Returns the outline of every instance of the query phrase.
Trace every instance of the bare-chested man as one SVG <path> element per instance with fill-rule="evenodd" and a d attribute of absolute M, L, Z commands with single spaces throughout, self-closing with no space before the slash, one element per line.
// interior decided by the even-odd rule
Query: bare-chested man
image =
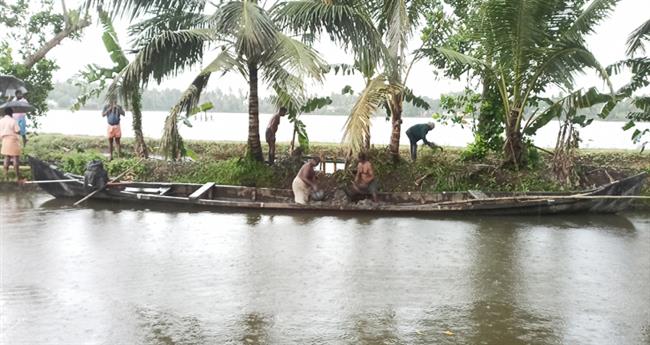
<path fill-rule="evenodd" d="M 273 165 L 275 158 L 275 151 L 276 133 L 278 129 L 280 122 L 280 118 L 287 113 L 287 108 L 281 107 L 277 113 L 271 118 L 268 124 L 266 131 L 266 140 L 268 144 L 269 148 L 269 163 Z"/>
<path fill-rule="evenodd" d="M 377 192 L 378 186 L 377 180 L 374 174 L 374 171 L 372 165 L 368 160 L 367 154 L 364 152 L 360 152 L 358 156 L 359 164 L 358 162 L 357 171 L 353 185 L 354 191 L 360 194 L 371 194 L 374 202 L 378 202 Z"/>

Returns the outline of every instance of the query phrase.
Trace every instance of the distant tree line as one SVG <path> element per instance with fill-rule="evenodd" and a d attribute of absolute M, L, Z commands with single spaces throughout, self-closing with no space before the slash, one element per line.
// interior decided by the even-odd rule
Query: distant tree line
<path fill-rule="evenodd" d="M 229 113 L 247 113 L 248 95 L 240 90 L 226 93 L 218 89 L 204 92 L 201 99 L 201 103 L 210 102 L 214 105 L 213 111 Z M 176 89 L 148 89 L 143 92 L 142 104 L 145 111 L 169 111 L 175 104 L 183 91 Z M 70 82 L 57 82 L 47 98 L 52 109 L 68 109 L 74 104 L 76 99 L 81 93 L 81 89 Z M 348 94 L 331 93 L 329 96 L 333 103 L 328 106 L 317 110 L 318 115 L 348 115 L 356 100 L 355 96 Z M 428 110 L 424 110 L 409 103 L 404 104 L 404 115 L 408 117 L 427 117 L 433 114 L 443 112 L 439 99 L 434 99 L 424 96 L 423 99 L 432 107 Z M 605 120 L 612 121 L 626 121 L 626 115 L 635 108 L 629 99 L 618 103 L 616 107 Z M 102 95 L 94 99 L 90 99 L 82 109 L 89 110 L 97 110 L 103 107 L 104 96 Z M 275 107 L 270 98 L 263 98 L 260 102 L 260 111 L 264 113 L 275 113 Z M 591 117 L 595 117 L 599 110 L 597 105 L 591 109 L 581 109 L 579 113 Z"/>
<path fill-rule="evenodd" d="M 205 91 L 202 95 L 200 103 L 211 102 L 214 106 L 213 111 L 231 113 L 246 113 L 248 109 L 248 95 L 240 90 L 225 93 L 221 90 Z M 178 89 L 148 89 L 143 92 L 142 99 L 143 111 L 169 111 L 181 96 L 182 91 Z M 70 109 L 81 94 L 81 88 L 70 82 L 57 82 L 49 95 L 48 101 L 52 109 Z M 317 110 L 316 113 L 324 115 L 348 115 L 356 99 L 356 95 L 333 93 L 329 96 L 332 102 L 329 106 Z M 440 111 L 440 100 L 423 97 L 432 107 L 426 111 L 409 103 L 404 106 L 404 115 L 413 117 L 430 116 L 432 112 Z M 105 97 L 103 93 L 100 97 L 90 98 L 82 108 L 88 110 L 97 110 L 102 108 Z M 272 113 L 276 111 L 271 99 L 267 97 L 260 100 L 260 111 L 264 113 Z"/>

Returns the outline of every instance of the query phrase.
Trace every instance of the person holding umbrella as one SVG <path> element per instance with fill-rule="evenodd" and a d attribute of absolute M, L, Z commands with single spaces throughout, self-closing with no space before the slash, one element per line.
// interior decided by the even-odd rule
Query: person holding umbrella
<path fill-rule="evenodd" d="M 13 117 L 13 112 L 12 108 L 4 108 L 4 117 L 0 121 L 0 137 L 2 145 L 0 150 L 0 154 L 4 155 L 4 173 L 5 179 L 8 175 L 9 165 L 10 160 L 13 160 L 13 164 L 15 171 L 17 181 L 20 179 L 19 170 L 19 157 L 21 153 L 20 141 L 18 135 L 20 133 L 20 129 L 18 123 Z"/>
<path fill-rule="evenodd" d="M 13 117 L 17 122 L 19 126 L 20 130 L 20 135 L 22 139 L 23 146 L 26 146 L 27 141 L 26 130 L 26 113 L 17 111 L 13 113 Z M 15 99 L 12 101 L 27 104 L 28 104 L 27 100 L 25 99 L 21 90 L 15 90 Z"/>

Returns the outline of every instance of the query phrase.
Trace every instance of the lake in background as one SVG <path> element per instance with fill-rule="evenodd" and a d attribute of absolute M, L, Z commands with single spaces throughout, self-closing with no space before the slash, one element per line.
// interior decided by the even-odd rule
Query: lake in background
<path fill-rule="evenodd" d="M 193 127 L 179 125 L 181 135 L 186 139 L 220 141 L 246 141 L 248 130 L 248 114 L 240 113 L 208 113 L 208 120 L 196 118 L 192 120 Z M 52 110 L 41 120 L 41 127 L 38 131 L 42 133 L 57 133 L 75 135 L 105 136 L 107 124 L 100 111 L 85 111 L 71 112 L 67 110 Z M 583 140 L 581 148 L 626 149 L 640 149 L 640 144 L 634 144 L 631 140 L 632 130 L 622 131 L 624 122 L 602 121 L 595 121 L 589 126 L 580 130 L 580 135 Z M 300 118 L 306 125 L 311 142 L 340 143 L 347 116 L 329 115 L 305 115 Z M 429 140 L 441 145 L 463 147 L 473 140 L 470 126 L 461 127 L 457 125 L 446 126 L 437 124 L 435 129 L 427 135 Z M 161 137 L 167 112 L 158 111 L 143 113 L 143 130 L 146 137 L 157 138 Z M 372 124 L 371 135 L 373 144 L 388 144 L 390 135 L 390 123 L 380 116 L 374 116 Z M 558 121 L 554 121 L 539 131 L 534 140 L 539 147 L 554 147 L 559 126 Z M 283 118 L 277 134 L 277 141 L 282 142 L 290 142 L 292 135 L 292 128 L 287 119 Z M 133 137 L 131 113 L 127 112 L 122 121 L 122 132 L 125 137 Z M 413 124 L 428 122 L 431 118 L 420 118 L 406 117 L 402 126 L 403 132 Z M 260 114 L 260 136 L 264 141 L 264 130 L 272 114 Z M 401 135 L 401 144 L 408 145 L 408 137 Z M 650 128 L 650 123 L 642 123 L 640 128 Z"/>

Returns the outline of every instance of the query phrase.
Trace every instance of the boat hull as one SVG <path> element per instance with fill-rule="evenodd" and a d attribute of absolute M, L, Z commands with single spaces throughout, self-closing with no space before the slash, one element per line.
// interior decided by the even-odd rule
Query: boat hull
<path fill-rule="evenodd" d="M 94 199 L 100 199 L 127 202 L 195 205 L 203 208 L 226 209 L 257 209 L 274 211 L 344 213 L 354 212 L 396 214 L 441 215 L 476 214 L 481 215 L 540 215 L 590 212 L 597 213 L 613 213 L 622 211 L 629 207 L 631 199 L 620 197 L 638 195 L 648 174 L 642 173 L 600 187 L 577 194 L 563 193 L 491 193 L 487 198 L 474 198 L 463 192 L 435 193 L 408 192 L 396 193 L 380 193 L 380 198 L 384 201 L 377 204 L 363 202 L 359 203 L 343 202 L 314 202 L 307 205 L 300 205 L 293 202 L 291 190 L 234 186 L 223 186 L 211 184 L 149 183 L 138 182 L 113 184 L 93 196 Z M 46 192 L 58 198 L 82 198 L 90 192 L 84 185 L 80 176 L 67 174 L 53 166 L 34 158 L 30 158 L 34 180 L 42 181 L 67 179 L 76 180 L 65 183 L 45 183 L 39 184 Z"/>

